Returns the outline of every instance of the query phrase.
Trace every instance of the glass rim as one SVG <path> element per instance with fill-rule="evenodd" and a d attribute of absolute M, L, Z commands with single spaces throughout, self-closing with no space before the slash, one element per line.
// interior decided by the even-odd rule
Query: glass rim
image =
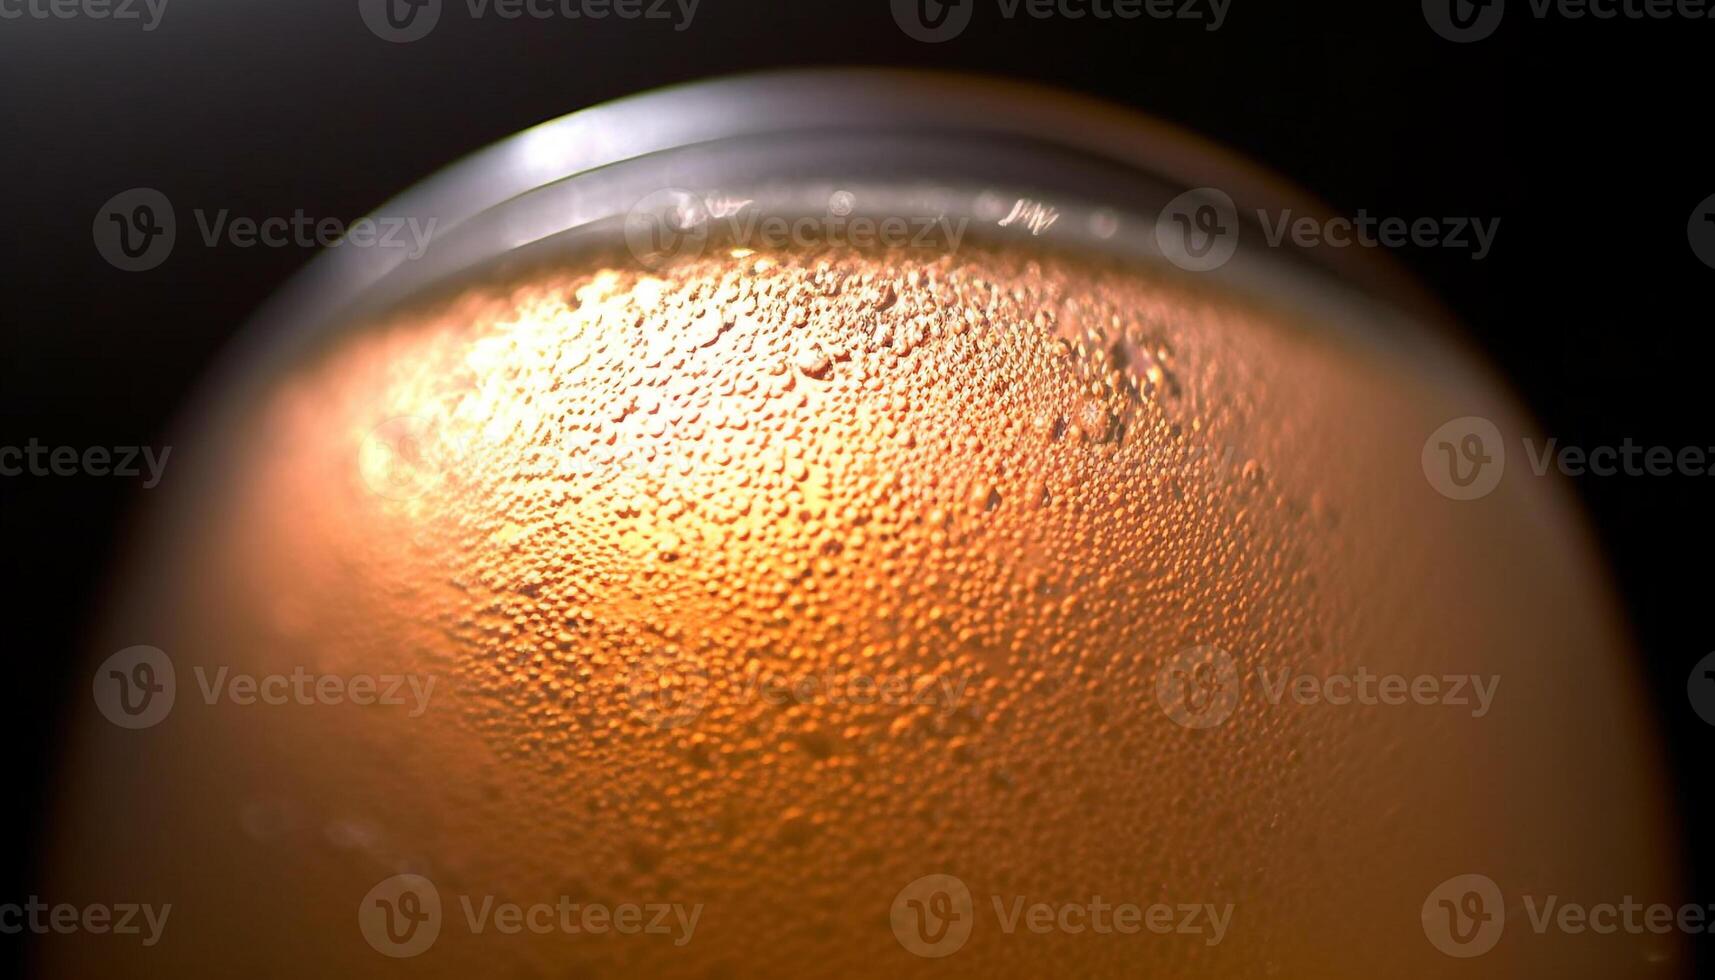
<path fill-rule="evenodd" d="M 1229 196 L 1239 216 L 1269 210 L 1325 219 L 1329 209 L 1272 174 L 1188 130 L 1100 100 L 1029 83 L 969 75 L 894 69 L 817 69 L 770 72 L 687 83 L 603 103 L 539 124 L 478 151 L 413 186 L 375 210 L 376 220 L 432 228 L 423 262 L 395 248 L 329 248 L 293 278 L 258 312 L 262 336 L 299 335 L 387 297 L 397 300 L 466 271 L 481 261 L 614 217 L 635 206 L 638 192 L 732 184 L 732 171 L 701 173 L 683 159 L 718 147 L 798 140 L 807 146 L 843 135 L 893 133 L 924 141 L 1050 146 L 1112 167 L 1165 193 L 1215 187 Z M 1423 322 L 1449 320 L 1440 306 L 1389 258 L 1371 249 L 1301 249 L 1286 241 L 1262 262 L 1214 272 L 1217 280 L 1249 279 L 1282 260 Z M 1060 223 L 1039 244 L 1101 247 L 1083 220 Z M 947 195 L 938 205 L 951 213 L 993 222 L 974 196 Z M 651 176 L 615 192 L 615 173 L 649 171 Z M 1127 251 L 1153 258 L 1146 235 L 1138 235 Z M 764 179 L 774 163 L 753 153 L 749 162 Z M 847 157 L 845 167 L 856 175 L 876 162 Z M 1293 277 L 1266 277 L 1277 290 Z M 774 209 L 792 211 L 780 197 Z M 609 188 L 591 194 L 591 183 Z"/>

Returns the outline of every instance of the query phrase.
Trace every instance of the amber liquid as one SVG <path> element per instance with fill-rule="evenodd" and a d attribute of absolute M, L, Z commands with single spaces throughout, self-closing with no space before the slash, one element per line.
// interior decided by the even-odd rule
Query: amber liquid
<path fill-rule="evenodd" d="M 146 951 L 117 942 L 43 943 L 50 975 L 593 976 L 1280 977 L 1672 975 L 1678 947 L 1664 938 L 1539 936 L 1516 923 L 1493 953 L 1455 964 L 1426 939 L 1421 905 L 1436 884 L 1467 871 L 1547 894 L 1666 896 L 1670 884 L 1659 785 L 1611 605 L 1563 493 L 1520 474 L 1483 502 L 1453 503 L 1424 483 L 1418 447 L 1448 417 L 1511 412 L 1480 380 L 1441 376 L 1337 340 L 1317 322 L 1200 280 L 1118 265 L 968 247 L 960 253 L 715 253 L 652 273 L 625 261 L 551 269 L 367 325 L 259 393 L 190 533 L 144 552 L 111 643 L 154 642 L 174 656 L 181 690 L 171 718 L 145 733 L 86 725 L 68 782 L 58 880 L 70 894 L 138 894 L 176 903 L 170 940 Z M 1361 668 L 1405 675 L 1484 672 L 1504 679 L 1487 717 L 1417 705 L 1305 706 L 1268 700 L 1258 670 L 1324 674 Z M 435 696 L 419 716 L 402 706 L 208 704 L 189 678 L 224 665 L 237 672 L 434 676 Z M 473 931 L 462 903 L 700 904 L 694 936 Z M 394 960 L 364 940 L 358 908 L 378 882 L 405 871 L 432 881 L 443 905 L 438 938 L 421 956 Z M 1200 647 L 1228 655 L 1239 684 L 1221 724 L 1189 726 L 1159 703 L 1162 670 Z M 1231 909 L 1224 932 L 1083 930 L 1058 910 L 1096 904 Z M 943 888 L 909 889 L 928 874 L 957 878 L 970 904 Z M 1012 914 L 1040 903 L 1054 910 L 1045 931 Z M 969 937 L 938 954 L 968 915 Z"/>

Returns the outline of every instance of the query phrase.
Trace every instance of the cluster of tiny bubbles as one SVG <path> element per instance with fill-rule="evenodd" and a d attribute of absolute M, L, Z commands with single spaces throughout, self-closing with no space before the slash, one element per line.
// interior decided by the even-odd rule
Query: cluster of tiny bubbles
<path fill-rule="evenodd" d="M 1239 785 L 1297 755 L 1310 736 L 1244 700 L 1236 725 L 1191 734 L 1162 716 L 1154 701 L 1156 668 L 1185 646 L 1216 643 L 1248 660 L 1328 639 L 1310 577 L 1321 504 L 1276 484 L 1266 465 L 1226 441 L 1256 409 L 1227 345 L 1251 342 L 1240 315 L 1129 270 L 968 246 L 956 254 L 728 250 L 648 271 L 617 258 L 546 270 L 377 325 L 364 358 L 299 386 L 358 438 L 392 418 L 418 419 L 411 495 L 372 493 L 353 475 L 348 517 L 364 544 L 342 556 L 378 595 L 407 596 L 463 696 L 467 723 L 515 778 L 565 806 L 540 817 L 598 824 L 579 859 L 603 887 L 686 886 L 713 902 L 724 890 L 790 897 L 792 929 L 840 918 L 854 876 L 892 884 L 921 875 L 924 854 L 981 866 L 997 882 L 1086 894 L 1094 882 L 1202 881 L 1201 897 L 1245 893 L 1260 883 L 1211 878 L 1200 857 L 1166 843 L 1250 830 L 1233 821 L 1241 799 L 1265 824 L 1299 796 L 1288 774 L 1276 785 Z M 1122 834 L 1149 813 L 1147 837 Z"/>

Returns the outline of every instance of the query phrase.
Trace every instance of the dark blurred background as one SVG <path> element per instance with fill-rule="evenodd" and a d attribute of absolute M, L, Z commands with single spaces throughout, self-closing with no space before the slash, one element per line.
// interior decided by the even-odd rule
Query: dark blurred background
<path fill-rule="evenodd" d="M 529 125 L 612 98 L 710 75 L 801 65 L 882 65 L 961 69 L 1043 81 L 1110 98 L 1193 129 L 1281 173 L 1345 213 L 1502 218 L 1494 252 L 1481 262 L 1455 249 L 1399 249 L 1396 257 L 1447 303 L 1537 416 L 1543 430 L 1567 443 L 1711 446 L 1707 289 L 1715 275 L 1687 245 L 1687 220 L 1715 185 L 1698 123 L 1715 21 L 1537 20 L 1519 0 L 1492 38 L 1456 45 L 1432 32 L 1418 3 L 1232 1 L 1220 31 L 1176 20 L 1003 20 L 986 1 L 961 37 L 931 46 L 905 36 L 884 0 L 702 0 L 686 30 L 660 20 L 471 19 L 462 0 L 450 0 L 432 34 L 410 44 L 385 43 L 363 25 L 356 0 L 171 0 L 154 30 L 113 20 L 0 19 L 0 277 L 0 445 L 163 445 L 181 403 L 257 305 L 313 256 L 308 248 L 204 247 L 188 211 L 356 218 L 439 167 Z M 18 827 L 0 861 L 0 900 L 20 900 L 37 888 L 33 841 L 44 823 L 38 804 L 60 755 L 59 718 L 89 695 L 83 646 L 106 579 L 146 496 L 136 479 L 0 477 L 0 548 L 10 681 L 0 685 L 0 716 Z M 1693 849 L 1688 898 L 1715 900 L 1706 762 L 1715 734 L 1687 705 L 1686 674 L 1714 645 L 1706 619 L 1714 477 L 1587 478 L 1577 482 L 1623 590 L 1679 782 L 1683 822 Z M 138 185 L 160 189 L 179 208 L 179 244 L 164 266 L 122 273 L 97 254 L 90 229 L 104 201 Z M 0 937 L 2 962 L 16 963 L 20 937 Z M 1697 940 L 1704 974 L 1714 975 L 1708 940 Z M 188 468 L 195 446 L 178 446 L 172 462 Z"/>

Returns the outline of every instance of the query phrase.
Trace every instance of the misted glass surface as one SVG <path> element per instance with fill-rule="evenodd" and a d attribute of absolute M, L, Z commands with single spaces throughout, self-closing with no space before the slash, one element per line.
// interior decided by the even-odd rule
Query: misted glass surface
<path fill-rule="evenodd" d="M 185 506 L 196 517 L 138 557 L 103 652 L 143 642 L 172 653 L 179 704 L 145 742 L 111 725 L 81 726 L 53 880 L 66 895 L 159 895 L 180 928 L 159 945 L 59 944 L 45 967 L 56 976 L 1025 977 L 1677 976 L 1679 947 L 1663 936 L 1536 933 L 1513 902 L 1504 940 L 1481 959 L 1452 960 L 1429 939 L 1442 883 L 1477 872 L 1516 892 L 1593 902 L 1674 895 L 1661 778 L 1613 603 L 1566 493 L 1516 466 L 1485 500 L 1449 501 L 1424 478 L 1423 440 L 1451 417 L 1518 418 L 1476 371 L 1432 372 L 1344 342 L 1288 305 L 1156 265 L 971 243 L 957 250 L 718 249 L 651 269 L 622 254 L 579 254 L 353 326 L 233 405 L 231 456 Z M 1462 703 L 1299 703 L 1284 684 L 1334 675 L 1475 680 Z M 391 702 L 240 704 L 212 684 L 296 671 L 398 684 Z"/>

